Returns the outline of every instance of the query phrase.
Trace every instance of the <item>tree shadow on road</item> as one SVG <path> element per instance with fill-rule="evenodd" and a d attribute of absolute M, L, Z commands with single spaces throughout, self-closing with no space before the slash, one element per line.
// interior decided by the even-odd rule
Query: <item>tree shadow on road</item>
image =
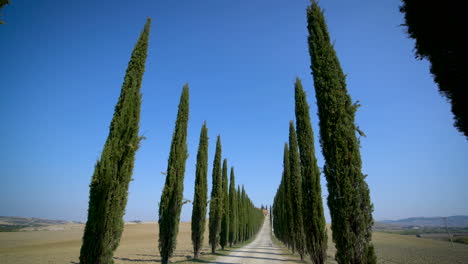
<path fill-rule="evenodd" d="M 147 259 L 131 258 L 114 257 L 113 258 L 113 259 L 125 261 L 134 262 L 161 262 L 161 260 L 159 259 Z"/>
<path fill-rule="evenodd" d="M 238 250 L 231 250 L 231 252 L 236 252 L 243 253 L 241 252 L 250 253 L 264 254 L 279 255 L 290 255 L 292 254 L 280 253 L 269 252 L 259 251 L 254 251 Z"/>
<path fill-rule="evenodd" d="M 214 253 L 213 255 L 221 256 L 226 257 L 240 258 L 249 259 L 255 259 L 273 261 L 288 262 L 303 263 L 302 261 L 295 259 L 285 259 L 275 258 L 261 257 L 247 256 L 233 255 L 218 253 Z M 252 252 L 255 253 L 260 253 L 258 252 Z M 236 252 L 240 252 L 242 251 L 238 251 Z M 243 251 L 241 252 L 245 252 L 247 251 Z M 218 262 L 214 262 L 212 263 L 216 263 Z M 290 254 L 285 254 L 288 255 Z"/>
<path fill-rule="evenodd" d="M 253 249 L 268 250 L 282 250 L 285 248 L 273 247 L 246 247 L 246 249 Z"/>
<path fill-rule="evenodd" d="M 225 262 L 213 261 L 197 259 L 189 259 L 191 260 L 181 261 L 181 263 L 201 263 L 218 264 L 236 264 L 238 263 Z M 176 261 L 175 263 L 177 263 Z"/>

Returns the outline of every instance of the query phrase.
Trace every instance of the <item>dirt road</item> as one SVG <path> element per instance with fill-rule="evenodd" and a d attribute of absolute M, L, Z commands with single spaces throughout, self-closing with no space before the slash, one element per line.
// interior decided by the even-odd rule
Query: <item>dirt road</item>
<path fill-rule="evenodd" d="M 284 264 L 291 263 L 299 263 L 298 258 L 290 254 L 283 248 L 276 247 L 272 242 L 271 237 L 271 230 L 269 221 L 266 217 L 263 227 L 253 242 L 239 249 L 230 250 L 228 255 L 224 255 L 217 258 L 213 261 L 208 263 L 230 264 L 237 263 L 253 264 L 280 263 Z"/>

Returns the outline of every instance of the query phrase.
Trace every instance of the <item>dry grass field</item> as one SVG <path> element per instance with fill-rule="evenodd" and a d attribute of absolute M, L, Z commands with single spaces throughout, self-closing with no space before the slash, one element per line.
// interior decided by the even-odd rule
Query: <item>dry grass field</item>
<path fill-rule="evenodd" d="M 376 249 L 378 263 L 399 264 L 468 264 L 468 245 L 456 243 L 454 243 L 452 248 L 449 242 L 424 238 L 418 238 L 415 236 L 384 233 L 385 232 L 373 232 L 373 243 Z M 332 236 L 330 226 L 328 226 L 328 233 L 327 264 L 336 264 L 334 257 L 336 250 L 332 241 Z"/>
<path fill-rule="evenodd" d="M 78 263 L 79 253 L 84 225 L 76 224 L 66 224 L 65 230 L 45 231 L 9 232 L 0 232 L 0 263 L 3 264 L 65 264 Z M 126 224 L 123 235 L 119 248 L 114 255 L 115 259 L 115 263 L 154 263 L 160 259 L 157 245 L 158 233 L 158 228 L 156 223 L 144 223 L 140 224 Z M 192 251 L 190 228 L 190 223 L 181 223 L 177 247 L 173 260 L 185 260 L 191 257 Z M 204 251 L 208 253 L 208 239 L 206 234 Z"/>
<path fill-rule="evenodd" d="M 391 234 L 380 232 L 374 232 L 373 236 L 373 240 L 376 247 L 379 263 L 403 263 L 426 264 L 464 264 L 468 263 L 468 245 L 454 243 L 452 248 L 449 242 L 424 238 L 418 238 L 415 236 Z"/>
<path fill-rule="evenodd" d="M 77 264 L 78 260 L 82 234 L 84 225 L 80 224 L 67 224 L 48 228 L 52 230 L 17 232 L 0 232 L 0 264 L 6 264 Z M 379 263 L 450 264 L 461 264 L 468 263 L 468 245 L 459 244 L 455 243 L 453 249 L 448 242 L 380 232 L 375 232 L 373 238 L 378 257 Z M 127 224 L 119 247 L 115 254 L 115 264 L 125 263 L 132 264 L 158 263 L 160 259 L 157 246 L 158 228 L 156 223 L 143 223 L 141 224 Z M 191 258 L 192 252 L 190 229 L 190 223 L 181 223 L 175 257 L 170 260 L 175 261 L 182 261 Z M 328 251 L 329 257 L 327 263 L 334 263 L 333 258 L 335 250 L 331 241 L 331 233 L 329 233 L 329 247 Z M 204 253 L 208 252 L 207 236 L 205 238 Z"/>

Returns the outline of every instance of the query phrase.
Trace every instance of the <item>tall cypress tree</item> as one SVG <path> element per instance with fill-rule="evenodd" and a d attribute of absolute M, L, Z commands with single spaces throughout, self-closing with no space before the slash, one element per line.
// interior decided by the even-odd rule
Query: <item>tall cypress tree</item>
<path fill-rule="evenodd" d="M 291 178 L 290 168 L 289 147 L 288 143 L 285 143 L 283 157 L 283 167 L 284 189 L 284 209 L 286 221 L 284 221 L 285 239 L 286 243 L 291 250 L 295 253 L 295 236 L 294 221 L 292 220 L 294 217 L 293 213 L 291 188 L 291 182 L 290 178 Z"/>
<path fill-rule="evenodd" d="M 247 232 L 248 234 L 247 224 L 248 226 L 248 221 L 247 202 L 246 194 L 245 190 L 244 185 L 242 185 L 241 190 L 241 207 L 243 219 L 242 226 L 242 241 L 246 241 L 248 237 Z"/>
<path fill-rule="evenodd" d="M 223 251 L 229 240 L 229 207 L 228 184 L 228 178 L 227 173 L 228 169 L 227 164 L 227 159 L 224 159 L 223 163 L 222 172 L 222 204 L 221 208 L 222 212 L 222 218 L 220 234 L 220 244 Z"/>
<path fill-rule="evenodd" d="M 243 242 L 243 229 L 244 217 L 242 207 L 242 198 L 239 184 L 237 187 L 236 197 L 237 199 L 237 205 L 238 211 L 237 209 L 238 216 L 237 239 L 238 243 Z"/>
<path fill-rule="evenodd" d="M 290 234 L 289 229 L 289 225 L 286 225 L 287 221 L 286 201 L 285 182 L 284 172 L 283 171 L 281 182 L 277 192 L 276 198 L 273 206 L 274 214 L 273 222 L 275 235 L 289 247 L 289 236 Z"/>
<path fill-rule="evenodd" d="M 320 264 L 324 263 L 326 259 L 327 238 L 327 234 L 322 202 L 320 179 L 320 173 L 315 155 L 314 138 L 310 119 L 309 108 L 307 101 L 306 96 L 299 78 L 297 77 L 295 85 L 295 105 L 296 125 L 298 142 L 300 153 L 302 179 L 303 213 L 304 228 L 307 252 L 308 252 L 313 263 Z"/>
<path fill-rule="evenodd" d="M 269 218 L 270 226 L 270 230 L 271 232 L 273 217 L 272 210 L 272 206 L 270 204 L 269 209 Z"/>
<path fill-rule="evenodd" d="M 289 141 L 290 149 L 289 153 L 290 171 L 290 187 L 291 185 L 290 194 L 291 204 L 292 206 L 293 218 L 290 220 L 293 221 L 294 237 L 294 246 L 303 261 L 305 249 L 305 242 L 303 222 L 302 201 L 302 180 L 300 162 L 297 139 L 293 121 L 290 121 L 289 126 Z"/>
<path fill-rule="evenodd" d="M 373 209 L 370 199 L 369 189 L 365 181 L 365 175 L 360 171 L 362 167 L 358 140 L 355 131 L 359 131 L 354 121 L 357 106 L 352 104 L 350 96 L 347 92 L 345 78 L 330 38 L 322 10 L 314 0 L 307 10 L 309 38 L 309 51 L 311 58 L 311 65 L 318 108 L 321 144 L 325 160 L 324 171 L 327 181 L 328 193 L 328 204 L 332 220 L 333 239 L 337 248 L 336 259 L 339 263 L 375 263 L 376 259 L 374 249 L 371 243 L 372 227 L 373 223 L 372 214 Z"/>
<path fill-rule="evenodd" d="M 292 213 L 292 209 L 290 206 L 290 201 L 288 198 L 286 189 L 289 178 L 289 173 L 290 169 L 289 162 L 289 148 L 286 142 L 284 147 L 283 162 L 283 171 L 281 180 L 280 185 L 278 189 L 274 199 L 273 210 L 273 222 L 274 232 L 275 236 L 288 246 L 289 248 L 293 248 L 293 234 L 294 234 L 292 226 L 293 222 L 291 219 L 293 219 Z"/>
<path fill-rule="evenodd" d="M 229 232 L 229 242 L 230 246 L 231 246 L 237 242 L 238 219 L 238 212 L 236 195 L 235 182 L 234 167 L 231 167 L 230 175 L 229 194 L 229 207 L 230 211 Z"/>
<path fill-rule="evenodd" d="M 196 175 L 194 197 L 193 202 L 192 219 L 191 223 L 192 241 L 194 252 L 194 258 L 198 258 L 203 244 L 204 235 L 206 218 L 207 200 L 207 184 L 208 162 L 208 134 L 206 125 L 206 121 L 202 127 L 201 131 L 198 151 L 197 156 Z"/>
<path fill-rule="evenodd" d="M 222 149 L 220 136 L 218 135 L 217 139 L 215 157 L 213 162 L 212 181 L 212 187 L 210 203 L 209 220 L 209 244 L 211 245 L 212 253 L 216 253 L 216 248 L 219 242 L 219 235 L 221 224 L 222 213 L 221 209 L 222 201 L 222 195 L 221 155 Z"/>
<path fill-rule="evenodd" d="M 159 210 L 159 248 L 161 256 L 161 263 L 166 264 L 172 255 L 176 245 L 182 205 L 183 191 L 183 184 L 186 160 L 188 156 L 186 139 L 187 137 L 187 130 L 189 115 L 189 87 L 185 83 L 178 108 L 178 112 L 174 130 L 168 162 L 166 181 L 162 194 Z"/>
<path fill-rule="evenodd" d="M 415 52 L 416 58 L 423 59 L 427 59 L 431 63 L 430 71 L 439 87 L 440 94 L 445 96 L 451 104 L 452 113 L 454 114 L 455 126 L 468 140 L 468 107 L 465 106 L 468 99 L 468 78 L 467 69 L 468 53 L 467 49 L 468 45 L 468 39 L 466 31 L 467 22 L 466 19 L 466 10 L 468 10 L 468 5 L 467 1 L 454 0 L 442 1 L 402 0 L 403 5 L 400 7 L 400 11 L 404 14 L 405 22 L 409 36 L 415 40 Z"/>
<path fill-rule="evenodd" d="M 141 96 L 140 89 L 146 61 L 151 20 L 148 19 L 132 53 L 126 72 L 119 99 L 111 122 L 110 129 L 100 160 L 97 161 L 90 186 L 88 217 L 84 232 L 82 245 L 80 253 L 80 264 L 108 264 L 113 263 L 113 253 L 118 246 L 124 226 L 123 217 L 127 201 L 128 189 L 134 166 L 135 154 L 139 146 L 140 139 L 138 135 L 141 103 Z"/>

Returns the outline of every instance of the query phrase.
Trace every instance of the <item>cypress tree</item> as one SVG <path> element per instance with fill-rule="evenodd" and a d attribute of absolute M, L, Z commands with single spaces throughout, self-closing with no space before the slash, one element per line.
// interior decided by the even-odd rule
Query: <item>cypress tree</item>
<path fill-rule="evenodd" d="M 194 252 L 194 258 L 198 258 L 203 244 L 204 235 L 206 218 L 207 200 L 207 184 L 208 162 L 208 134 L 206 125 L 206 121 L 201 128 L 200 139 L 197 156 L 196 175 L 194 197 L 193 202 L 192 219 L 191 223 L 192 241 Z"/>
<path fill-rule="evenodd" d="M 285 187 L 286 183 L 285 175 L 285 171 L 283 170 L 281 181 L 274 199 L 272 216 L 273 216 L 272 224 L 273 222 L 273 229 L 275 236 L 279 239 L 289 247 L 289 234 L 290 236 L 288 221 L 287 217 L 286 202 Z M 289 157 L 288 147 L 285 143 L 285 151 L 284 156 Z M 284 160 L 289 160 L 288 158 Z"/>
<path fill-rule="evenodd" d="M 100 158 L 96 164 L 90 187 L 88 217 L 84 232 L 82 246 L 80 252 L 80 264 L 108 264 L 113 263 L 113 253 L 118 246 L 124 226 L 123 217 L 127 201 L 128 189 L 134 166 L 135 154 L 139 146 L 140 139 L 138 135 L 141 103 L 141 95 L 140 90 L 147 54 L 150 25 L 151 21 L 148 19 L 132 53 L 126 72 L 118 101 L 110 127 L 110 131 Z"/>
<path fill-rule="evenodd" d="M 228 188 L 227 163 L 227 159 L 224 159 L 223 163 L 222 174 L 222 200 L 223 200 L 221 209 L 222 211 L 222 218 L 220 234 L 220 244 L 223 251 L 229 240 L 229 217 L 230 219 L 229 210 L 229 203 Z"/>
<path fill-rule="evenodd" d="M 264 222 L 264 218 L 263 211 L 260 209 L 255 207 L 246 192 L 244 186 L 242 186 L 242 192 L 238 185 L 237 194 L 236 193 L 237 199 L 239 222 L 238 227 L 238 242 L 243 242 L 248 240 L 260 230 L 260 228 Z"/>
<path fill-rule="evenodd" d="M 187 130 L 189 115 L 189 87 L 185 83 L 178 108 L 178 112 L 174 130 L 168 162 L 166 181 L 162 194 L 159 210 L 159 248 L 161 256 L 161 263 L 166 264 L 173 253 L 176 245 L 182 205 L 183 191 L 183 184 L 186 160 L 188 156 L 186 139 L 187 137 Z"/>
<path fill-rule="evenodd" d="M 322 152 L 325 159 L 324 172 L 327 180 L 328 194 L 328 204 L 332 220 L 333 239 L 337 248 L 336 259 L 338 263 L 376 263 L 376 259 L 374 249 L 371 243 L 371 229 L 373 224 L 372 213 L 373 209 L 370 199 L 369 190 L 360 167 L 362 167 L 358 140 L 355 131 L 359 131 L 354 121 L 357 106 L 352 104 L 350 96 L 347 92 L 345 78 L 330 38 L 322 10 L 314 0 L 311 5 L 307 9 L 308 26 L 309 36 L 308 40 L 311 59 L 311 65 L 318 108 Z"/>
<path fill-rule="evenodd" d="M 240 188 L 240 187 L 238 184 L 236 194 L 238 210 L 237 209 L 238 215 L 238 224 L 237 231 L 238 229 L 237 239 L 238 243 L 243 242 L 243 229 L 244 217 L 242 207 L 242 198 Z"/>
<path fill-rule="evenodd" d="M 264 223 L 265 217 L 263 213 L 263 209 L 259 208 L 256 208 L 251 200 L 247 194 L 244 188 L 243 189 L 243 195 L 242 193 L 244 203 L 244 207 L 246 218 L 246 227 L 245 236 L 244 240 L 246 241 L 252 238 L 260 229 L 260 228 Z"/>
<path fill-rule="evenodd" d="M 293 156 L 293 160 L 295 165 L 291 166 L 291 156 L 288 144 L 285 142 L 283 158 L 283 171 L 281 181 L 274 199 L 273 207 L 270 209 L 271 213 L 273 229 L 275 236 L 284 243 L 294 252 L 296 251 L 296 246 L 301 247 L 304 252 L 304 238 L 298 242 L 297 219 L 298 221 L 297 211 L 296 207 L 293 206 L 297 201 L 295 197 L 297 194 L 295 186 L 299 186 L 298 190 L 303 191 L 300 187 L 300 182 L 295 182 L 291 175 L 291 171 L 296 171 L 297 176 L 297 169 L 300 165 L 300 161 L 297 160 L 300 155 L 296 152 Z M 299 173 L 299 181 L 301 181 L 300 172 Z M 301 236 L 306 236 L 303 232 Z M 297 251 L 301 250 L 299 247 Z M 296 150 L 297 148 L 297 142 L 296 144 Z"/>
<path fill-rule="evenodd" d="M 290 230 L 288 223 L 287 213 L 286 206 L 286 195 L 285 188 L 286 184 L 285 183 L 284 172 L 283 175 L 278 192 L 277 199 L 275 202 L 274 206 L 276 209 L 274 212 L 274 226 L 275 235 L 289 247 L 289 237 L 292 234 L 288 231 Z"/>
<path fill-rule="evenodd" d="M 0 0 L 0 12 L 4 7 L 6 5 L 10 5 L 11 3 L 11 1 L 9 0 Z M 0 20 L 0 24 L 4 24 L 6 23 L 2 20 Z"/>
<path fill-rule="evenodd" d="M 315 155 L 314 138 L 310 119 L 309 106 L 306 99 L 306 95 L 303 89 L 300 79 L 297 77 L 295 85 L 295 105 L 296 125 L 298 142 L 300 153 L 303 193 L 303 214 L 304 228 L 307 252 L 310 256 L 313 263 L 320 264 L 324 263 L 326 259 L 327 238 L 327 234 L 322 202 L 320 179 L 320 173 Z"/>
<path fill-rule="evenodd" d="M 418 59 L 426 59 L 431 63 L 430 71 L 434 77 L 434 81 L 438 84 L 441 95 L 445 96 L 451 104 L 455 122 L 454 126 L 468 138 L 468 107 L 465 106 L 468 99 L 468 80 L 467 69 L 468 53 L 467 49 L 468 45 L 468 39 L 466 31 L 467 22 L 466 19 L 466 10 L 468 10 L 468 5 L 467 1 L 454 0 L 441 1 L 403 0 L 403 4 L 400 8 L 400 12 L 404 13 L 405 23 L 409 36 L 415 40 L 415 54 Z"/>
<path fill-rule="evenodd" d="M 236 195 L 235 182 L 234 167 L 231 167 L 230 175 L 229 196 L 230 221 L 229 222 L 229 242 L 230 246 L 231 246 L 237 242 L 238 219 L 238 212 Z"/>
<path fill-rule="evenodd" d="M 271 231 L 272 226 L 273 216 L 272 212 L 272 208 L 270 204 L 269 209 L 269 215 L 270 229 Z"/>
<path fill-rule="evenodd" d="M 242 225 L 242 241 L 247 241 L 248 237 L 247 232 L 248 234 L 247 224 L 248 226 L 248 222 L 247 203 L 246 194 L 245 190 L 244 185 L 242 185 L 241 190 L 241 207 L 243 220 Z"/>
<path fill-rule="evenodd" d="M 290 149 L 289 153 L 290 171 L 290 196 L 292 208 L 293 218 L 290 220 L 293 221 L 294 237 L 294 246 L 303 261 L 304 252 L 305 248 L 304 245 L 305 239 L 304 234 L 302 204 L 302 180 L 300 162 L 296 133 L 293 121 L 290 121 L 289 126 L 289 141 Z"/>
<path fill-rule="evenodd" d="M 246 231 L 247 229 L 246 236 L 246 240 L 250 239 L 252 237 L 254 228 L 253 229 L 254 221 L 254 215 L 252 211 L 252 210 L 254 207 L 246 192 L 246 215 L 248 216 L 247 221 L 247 226 Z M 260 210 L 261 212 L 261 209 Z"/>
<path fill-rule="evenodd" d="M 283 160 L 283 171 L 281 180 L 280 185 L 278 189 L 274 199 L 273 210 L 273 220 L 274 232 L 275 236 L 288 246 L 288 247 L 294 251 L 294 232 L 293 209 L 291 204 L 291 200 L 287 189 L 289 188 L 290 182 L 289 183 L 290 173 L 289 150 L 288 143 L 285 143 L 284 149 Z"/>
<path fill-rule="evenodd" d="M 275 217 L 272 217 L 272 222 L 271 229 L 274 235 L 280 240 L 284 242 L 283 237 L 282 239 L 281 233 L 279 229 L 279 221 L 277 221 L 281 219 L 281 213 L 280 209 L 281 203 L 280 199 L 282 191 L 281 192 L 282 187 L 282 183 L 278 188 L 274 198 L 273 201 L 271 216 L 269 217 L 273 216 Z"/>
<path fill-rule="evenodd" d="M 212 253 L 216 253 L 216 248 L 219 242 L 219 236 L 221 225 L 222 211 L 222 186 L 221 163 L 221 154 L 222 150 L 220 137 L 218 134 L 217 140 L 215 156 L 213 163 L 212 180 L 212 187 L 210 203 L 209 220 L 209 244 L 211 245 Z"/>
<path fill-rule="evenodd" d="M 285 143 L 284 151 L 283 156 L 283 167 L 284 189 L 284 204 L 285 218 L 284 225 L 286 237 L 285 238 L 286 243 L 291 250 L 295 253 L 295 234 L 294 223 L 293 219 L 294 219 L 292 202 L 291 181 L 291 174 L 289 147 L 288 143 Z"/>

